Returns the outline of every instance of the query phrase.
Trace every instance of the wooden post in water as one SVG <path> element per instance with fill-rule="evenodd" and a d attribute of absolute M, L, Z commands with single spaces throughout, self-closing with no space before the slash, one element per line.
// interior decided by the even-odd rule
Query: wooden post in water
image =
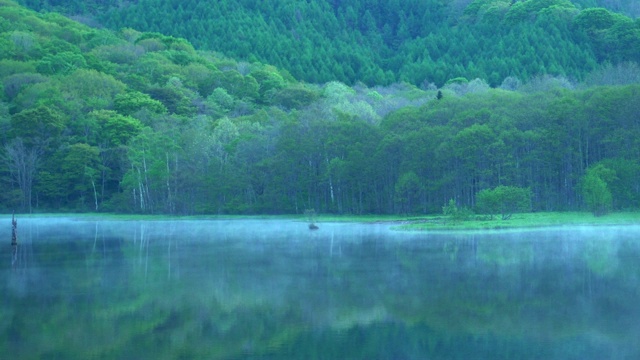
<path fill-rule="evenodd" d="M 17 221 L 15 218 L 15 213 L 13 213 L 12 218 L 12 234 L 11 245 L 13 246 L 17 246 Z"/>

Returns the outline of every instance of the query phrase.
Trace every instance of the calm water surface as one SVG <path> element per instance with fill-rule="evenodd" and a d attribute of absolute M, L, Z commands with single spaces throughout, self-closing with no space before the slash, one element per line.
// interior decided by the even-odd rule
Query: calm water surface
<path fill-rule="evenodd" d="M 319 231 L 309 231 L 305 223 L 290 221 L 98 221 L 61 218 L 19 219 L 19 247 L 13 252 L 10 243 L 10 219 L 4 217 L 0 237 L 6 241 L 1 257 L 0 358 L 29 359 L 616 359 L 640 359 L 640 227 L 600 227 L 463 234 L 393 232 L 384 224 L 320 224 Z"/>

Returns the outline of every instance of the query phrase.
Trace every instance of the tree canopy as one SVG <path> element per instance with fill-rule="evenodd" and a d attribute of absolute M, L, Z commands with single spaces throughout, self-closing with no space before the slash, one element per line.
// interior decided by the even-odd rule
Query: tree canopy
<path fill-rule="evenodd" d="M 147 32 L 126 28 L 116 31 L 91 27 L 52 12 L 38 13 L 7 0 L 0 0 L 0 129 L 0 181 L 7 190 L 0 194 L 0 211 L 105 211 L 186 214 L 213 213 L 303 213 L 306 208 L 322 213 L 379 214 L 439 213 L 450 198 L 459 209 L 482 209 L 488 202 L 479 194 L 492 194 L 503 185 L 528 191 L 531 211 L 578 210 L 590 205 L 593 196 L 604 193 L 601 180 L 607 184 L 606 210 L 638 209 L 640 198 L 640 123 L 640 69 L 620 51 L 636 51 L 612 41 L 631 29 L 626 17 L 614 14 L 611 24 L 606 11 L 582 12 L 566 1 L 524 2 L 515 8 L 531 15 L 495 31 L 510 34 L 516 42 L 488 43 L 482 38 L 425 23 L 416 28 L 410 26 L 426 5 L 442 23 L 455 22 L 458 29 L 488 26 L 481 17 L 510 14 L 502 1 L 476 1 L 456 12 L 433 2 L 415 2 L 416 10 L 394 13 L 386 23 L 378 23 L 385 7 L 360 8 L 346 5 L 305 2 L 309 9 L 333 11 L 337 22 L 374 34 L 381 24 L 389 26 L 379 45 L 398 55 L 412 43 L 425 54 L 424 69 L 414 67 L 417 61 L 385 59 L 384 64 L 442 80 L 425 82 L 404 79 L 392 70 L 371 68 L 371 82 L 349 82 L 368 67 L 369 56 L 345 50 L 341 69 L 318 52 L 296 57 L 301 69 L 326 68 L 328 73 L 344 74 L 324 83 L 319 75 L 313 82 L 298 80 L 295 71 L 260 62 L 258 57 L 237 59 L 204 49 L 170 33 Z M 524 36 L 530 44 L 561 44 L 565 31 L 579 41 L 564 57 L 584 74 L 584 81 L 569 77 L 564 68 L 537 60 L 555 53 L 518 45 Z M 496 76 L 483 73 L 481 62 L 463 60 L 495 45 L 521 58 L 495 57 Z M 299 17 L 294 7 L 288 25 L 299 24 L 296 47 L 306 42 L 302 28 L 327 19 L 310 17 L 301 3 Z M 592 45 L 592 39 L 601 40 L 610 59 L 599 66 Z M 465 45 L 437 58 L 424 52 L 441 51 L 459 40 Z M 421 39 L 426 28 L 447 33 L 451 37 Z M 500 72 L 501 64 L 527 71 L 528 77 Z M 253 5 L 285 12 L 286 2 Z M 611 178 L 594 171 L 601 166 L 616 173 Z M 398 34 L 414 34 L 411 41 L 398 41 Z M 263 18 L 264 23 L 285 26 L 275 18 Z M 238 32 L 238 39 L 251 39 L 252 33 Z M 179 4 L 186 13 L 190 2 Z M 221 2 L 219 12 L 231 3 Z M 539 72 L 526 70 L 535 64 Z M 564 26 L 557 19 L 570 19 Z"/>
<path fill-rule="evenodd" d="M 632 19 L 640 14 L 640 7 L 634 1 L 586 0 L 534 0 L 516 1 L 504 0 L 444 1 L 440 0 L 382 1 L 361 0 L 345 2 L 324 0 L 305 1 L 289 0 L 256 4 L 238 0 L 217 1 L 215 7 L 202 0 L 169 1 L 149 0 L 122 3 L 109 1 L 96 3 L 23 0 L 28 6 L 82 16 L 116 30 L 126 27 L 146 32 L 135 44 L 150 49 L 174 50 L 174 61 L 189 61 L 180 47 L 190 47 L 175 39 L 187 38 L 196 48 L 220 52 L 230 57 L 249 62 L 261 61 L 285 69 L 298 79 L 313 83 L 321 83 L 336 80 L 349 84 L 362 82 L 369 86 L 386 85 L 402 80 L 424 88 L 429 84 L 444 85 L 451 77 L 484 78 L 491 86 L 498 86 L 506 78 L 512 76 L 528 82 L 533 77 L 549 74 L 581 80 L 600 63 L 634 61 L 639 58 L 640 24 Z M 87 66 L 72 52 L 64 51 L 43 59 L 42 68 L 72 69 Z M 256 79 L 264 85 L 258 95 L 263 96 L 272 87 L 281 86 Z M 22 32 L 22 43 L 30 43 Z M 260 70 L 252 75 L 261 77 Z"/>

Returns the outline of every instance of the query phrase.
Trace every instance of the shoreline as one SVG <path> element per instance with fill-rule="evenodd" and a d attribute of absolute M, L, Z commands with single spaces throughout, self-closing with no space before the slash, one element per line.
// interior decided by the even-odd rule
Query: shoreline
<path fill-rule="evenodd" d="M 587 212 L 540 212 L 514 214 L 512 218 L 507 220 L 502 220 L 498 217 L 489 220 L 486 216 L 473 216 L 467 220 L 454 222 L 441 215 L 412 215 L 406 216 L 384 215 L 320 215 L 314 222 L 318 224 L 327 223 L 345 223 L 386 224 L 391 225 L 393 230 L 408 231 L 445 231 L 449 232 L 483 230 L 497 230 L 495 231 L 571 226 L 605 226 L 628 225 L 640 225 L 640 212 L 618 212 L 599 217 Z M 41 214 L 16 214 L 16 219 L 45 218 L 62 218 L 82 220 L 125 221 L 160 221 L 235 220 L 286 220 L 303 222 L 308 222 L 304 215 L 194 215 L 184 216 L 129 214 L 97 213 L 43 213 Z M 13 214 L 2 214 L 0 217 L 10 219 Z"/>
<path fill-rule="evenodd" d="M 407 231 L 443 231 L 502 230 L 529 229 L 574 226 L 617 226 L 640 225 L 640 213 L 636 212 L 628 212 L 612 213 L 604 216 L 596 217 L 592 214 L 587 212 L 546 212 L 542 213 L 530 213 L 514 214 L 512 218 L 507 220 L 501 220 L 499 217 L 495 217 L 491 220 L 477 217 L 465 221 L 453 222 L 449 222 L 443 221 L 439 222 L 431 221 L 418 222 L 399 226 L 397 229 Z"/>

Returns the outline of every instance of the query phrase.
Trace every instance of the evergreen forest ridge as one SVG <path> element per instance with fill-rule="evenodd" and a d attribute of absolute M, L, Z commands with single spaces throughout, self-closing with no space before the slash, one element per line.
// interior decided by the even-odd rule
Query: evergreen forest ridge
<path fill-rule="evenodd" d="M 596 193 L 613 210 L 637 210 L 640 202 L 640 26 L 634 1 L 496 0 L 349 2 L 334 1 L 220 2 L 143 0 L 122 5 L 114 1 L 57 2 L 0 0 L 0 76 L 3 86 L 0 107 L 2 153 L 0 211 L 96 211 L 181 214 L 220 213 L 301 213 L 311 208 L 324 213 L 378 214 L 439 213 L 451 198 L 459 207 L 477 208 L 477 193 L 503 185 L 530 190 L 532 211 L 582 210 Z"/>
<path fill-rule="evenodd" d="M 424 87 L 431 83 L 441 88 L 448 80 L 458 77 L 485 79 L 494 88 L 511 75 L 525 82 L 532 77 L 546 74 L 580 80 L 603 62 L 635 61 L 640 58 L 637 17 L 640 13 L 640 3 L 634 0 L 403 0 L 357 0 L 353 1 L 323 0 L 306 1 L 294 0 L 271 1 L 141 0 L 125 3 L 113 0 L 88 1 L 23 0 L 35 9 L 58 10 L 90 23 L 102 24 L 116 31 L 125 27 L 185 38 L 198 49 L 217 51 L 237 60 L 270 64 L 289 71 L 296 79 L 311 83 L 335 81 L 351 84 L 361 81 L 368 86 L 385 85 L 401 81 Z M 605 6 L 623 13 L 613 12 L 592 6 Z"/>

